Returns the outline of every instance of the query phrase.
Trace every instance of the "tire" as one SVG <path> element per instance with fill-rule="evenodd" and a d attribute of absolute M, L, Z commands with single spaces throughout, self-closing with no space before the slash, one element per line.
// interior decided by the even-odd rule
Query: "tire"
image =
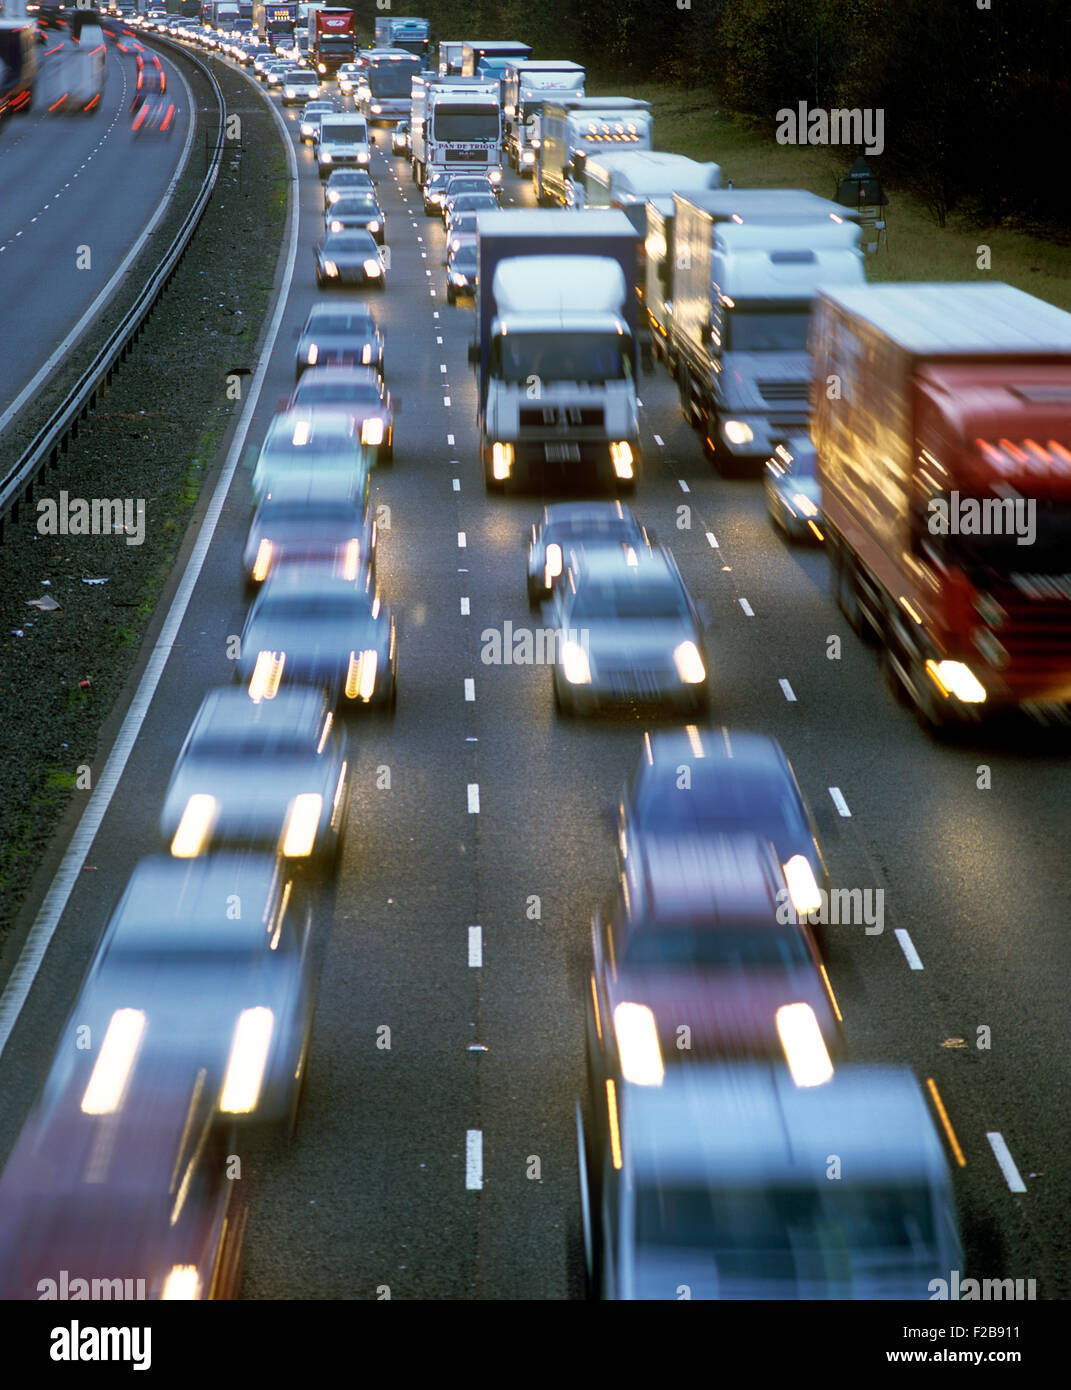
<path fill-rule="evenodd" d="M 456 305 L 456 292 L 453 286 L 448 286 L 447 291 L 447 300 L 450 305 Z"/>
<path fill-rule="evenodd" d="M 838 543 L 833 557 L 835 594 L 838 607 L 854 633 L 865 641 L 867 627 L 859 603 L 858 594 L 855 582 L 852 563 Z"/>

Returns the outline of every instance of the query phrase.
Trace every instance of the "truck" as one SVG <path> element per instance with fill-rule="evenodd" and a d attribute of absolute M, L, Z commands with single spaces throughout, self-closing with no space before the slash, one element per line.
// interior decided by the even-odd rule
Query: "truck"
<path fill-rule="evenodd" d="M 572 207 L 583 201 L 583 167 L 589 153 L 600 152 L 611 146 L 617 149 L 651 149 L 652 121 L 649 102 L 627 97 L 570 97 L 544 102 L 540 119 L 540 149 L 535 171 L 535 191 L 539 205 Z"/>
<path fill-rule="evenodd" d="M 845 207 L 799 190 L 729 190 L 674 196 L 673 314 L 669 322 L 669 357 L 676 376 L 682 412 L 699 431 L 708 457 L 724 472 L 757 472 L 778 443 L 807 430 L 810 369 L 806 346 L 811 307 L 819 283 L 860 284 L 865 280 L 859 226 Z"/>
<path fill-rule="evenodd" d="M 485 485 L 490 493 L 516 483 L 553 484 L 597 481 L 627 492 L 633 489 L 641 461 L 636 380 L 639 372 L 635 301 L 631 288 L 636 276 L 638 239 L 629 221 L 617 211 L 574 212 L 516 209 L 481 212 L 478 216 L 476 337 L 467 354 L 478 374 L 477 417 Z"/>
<path fill-rule="evenodd" d="M 75 10 L 70 14 L 68 35 L 65 40 L 49 50 L 39 73 L 43 104 L 50 114 L 75 113 L 92 114 L 99 110 L 106 74 L 106 58 L 105 37 L 99 14 L 90 10 Z"/>
<path fill-rule="evenodd" d="M 363 114 L 346 112 L 341 113 L 329 112 L 320 121 L 316 138 L 315 151 L 320 179 L 326 179 L 334 171 L 341 168 L 368 168 L 370 164 L 370 152 L 367 121 Z"/>
<path fill-rule="evenodd" d="M 539 118 L 545 101 L 583 96 L 586 77 L 584 66 L 567 60 L 512 60 L 506 65 L 503 87 L 504 142 L 506 154 L 513 169 L 523 176 L 532 176 L 536 162 L 539 137 Z"/>
<path fill-rule="evenodd" d="M 361 88 L 360 107 L 372 124 L 396 125 L 399 121 L 409 121 L 411 112 L 413 79 L 423 71 L 421 58 L 402 49 L 369 50 L 363 75 L 367 86 Z"/>
<path fill-rule="evenodd" d="M 438 49 L 438 75 L 443 76 L 458 76 L 462 74 L 464 41 L 440 41 Z"/>
<path fill-rule="evenodd" d="M 455 172 L 489 173 L 501 171 L 501 117 L 497 81 L 472 77 L 441 78 L 429 72 L 413 77 L 411 107 L 411 153 L 414 180 L 422 186 L 430 169 L 445 168 Z"/>
<path fill-rule="evenodd" d="M 476 75 L 480 77 L 492 78 L 499 83 L 499 103 L 502 104 L 505 70 L 509 61 L 507 58 L 489 57 L 481 58 L 477 66 Z"/>
<path fill-rule="evenodd" d="M 720 187 L 720 167 L 714 163 L 702 163 L 678 154 L 635 150 L 616 152 L 610 150 L 588 156 L 584 165 L 585 207 L 637 207 L 641 221 L 645 222 L 645 205 L 648 197 L 715 190 Z"/>
<path fill-rule="evenodd" d="M 254 5 L 254 24 L 259 40 L 275 49 L 281 44 L 286 45 L 292 40 L 298 17 L 298 6 L 295 0 L 258 0 Z"/>
<path fill-rule="evenodd" d="M 0 116 L 29 113 L 32 107 L 38 70 L 38 49 L 35 20 L 27 18 L 16 19 L 0 17 Z"/>
<path fill-rule="evenodd" d="M 672 195 L 660 195 L 648 198 L 645 205 L 644 280 L 643 304 L 654 358 L 666 361 L 668 367 L 669 322 L 672 316 L 675 205 Z"/>
<path fill-rule="evenodd" d="M 430 25 L 428 19 L 418 18 L 393 18 L 377 16 L 375 20 L 374 41 L 376 48 L 401 48 L 421 58 L 422 64 L 426 65 L 430 48 Z"/>
<path fill-rule="evenodd" d="M 202 22 L 219 33 L 229 34 L 233 29 L 239 17 L 239 9 L 236 0 L 206 0 L 202 7 Z"/>
<path fill-rule="evenodd" d="M 311 18 L 309 37 L 310 47 L 310 61 L 320 75 L 335 74 L 342 65 L 353 61 L 357 52 L 356 19 L 353 9 L 319 7 Z"/>
<path fill-rule="evenodd" d="M 480 61 L 485 58 L 514 59 L 528 59 L 531 54 L 531 46 L 515 41 L 501 41 L 473 40 L 462 43 L 462 62 L 461 75 L 468 76 L 476 75 Z"/>
<path fill-rule="evenodd" d="M 814 387 L 812 430 L 834 591 L 843 614 L 860 636 L 878 635 L 885 677 L 896 694 L 906 693 L 924 727 L 949 731 L 1016 708 L 1044 722 L 1051 708 L 1066 716 L 1071 694 L 1071 314 L 1005 283 L 932 283 L 823 288 L 816 301 L 810 339 Z"/>

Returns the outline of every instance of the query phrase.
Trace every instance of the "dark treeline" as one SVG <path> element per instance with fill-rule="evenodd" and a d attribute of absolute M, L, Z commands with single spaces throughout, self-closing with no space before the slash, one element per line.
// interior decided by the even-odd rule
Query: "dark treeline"
<path fill-rule="evenodd" d="M 517 38 L 532 45 L 534 57 L 575 59 L 600 80 L 626 84 L 649 80 L 713 92 L 725 108 L 751 117 L 773 132 L 776 112 L 804 100 L 813 108 L 871 108 L 884 110 L 885 150 L 872 164 L 883 177 L 919 192 L 940 220 L 953 208 L 992 221 L 1071 226 L 1071 159 L 1071 8 L 1066 0 L 990 0 L 922 0 L 538 0 L 406 0 L 378 13 L 418 13 L 430 19 L 433 38 Z"/>

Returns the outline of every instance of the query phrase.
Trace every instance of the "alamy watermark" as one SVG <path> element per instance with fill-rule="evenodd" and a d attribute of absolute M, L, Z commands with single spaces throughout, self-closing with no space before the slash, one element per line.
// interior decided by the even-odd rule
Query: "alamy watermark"
<path fill-rule="evenodd" d="M 948 497 L 935 497 L 928 502 L 927 509 L 930 514 L 927 524 L 930 533 L 936 535 L 1015 535 L 1017 545 L 1032 545 L 1036 537 L 1036 500 L 1019 497 L 989 498 L 961 497 L 959 490 L 952 490 Z"/>
<path fill-rule="evenodd" d="M 44 498 L 37 502 L 38 514 L 36 528 L 39 535 L 100 535 L 123 534 L 128 545 L 142 545 L 145 533 L 145 500 L 129 498 L 95 499 L 71 498 L 67 491 L 60 491 L 58 499 Z"/>
<path fill-rule="evenodd" d="M 821 905 L 816 909 L 806 912 L 799 912 L 794 906 L 789 889 L 778 889 L 776 919 L 779 924 L 842 925 L 863 925 L 867 935 L 882 934 L 884 927 L 884 889 L 847 889 L 819 890 Z"/>
<path fill-rule="evenodd" d="M 796 108 L 781 108 L 776 114 L 775 138 L 779 144 L 832 145 L 862 146 L 868 155 L 880 156 L 884 149 L 884 110 L 868 108 L 834 109 L 826 110 L 808 107 L 806 101 L 800 101 Z"/>
<path fill-rule="evenodd" d="M 961 1279 L 959 1270 L 951 1270 L 951 1279 L 935 1278 L 926 1285 L 931 1295 L 930 1301 L 952 1300 L 965 1301 L 979 1300 L 994 1301 L 1036 1301 L 1036 1279 Z"/>
<path fill-rule="evenodd" d="M 501 631 L 488 628 L 481 632 L 481 661 L 486 665 L 556 665 L 562 661 L 562 648 L 567 644 L 578 646 L 586 653 L 589 648 L 589 629 L 527 628 L 514 628 L 511 620 L 506 620 Z"/>

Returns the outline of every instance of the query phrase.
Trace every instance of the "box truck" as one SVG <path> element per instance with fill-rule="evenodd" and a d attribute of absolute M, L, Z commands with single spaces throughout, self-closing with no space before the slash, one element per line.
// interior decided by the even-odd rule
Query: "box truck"
<path fill-rule="evenodd" d="M 496 41 L 477 40 L 462 42 L 462 64 L 461 75 L 470 76 L 476 75 L 480 61 L 484 58 L 517 59 L 528 59 L 531 54 L 531 46 L 515 41 Z"/>
<path fill-rule="evenodd" d="M 1034 714 L 1071 705 L 1071 314 L 1006 284 L 961 283 L 826 287 L 818 294 L 811 333 L 814 380 L 813 431 L 827 540 L 838 602 L 856 632 L 880 639 L 886 676 L 897 693 L 906 692 L 923 723 L 939 730 L 1019 706 Z"/>
<path fill-rule="evenodd" d="M 430 170 L 439 168 L 457 172 L 487 173 L 501 172 L 501 119 L 497 80 L 472 77 L 443 78 L 427 72 L 413 76 L 411 92 L 411 150 L 413 179 L 422 186 Z"/>
<path fill-rule="evenodd" d="M 544 102 L 540 119 L 540 144 L 538 161 L 535 167 L 535 192 L 540 205 L 579 206 L 583 201 L 583 180 L 584 164 L 589 154 L 628 149 L 651 149 L 652 121 L 649 102 L 627 97 L 570 97 Z"/>
<path fill-rule="evenodd" d="M 584 96 L 586 73 L 583 66 L 567 60 L 509 60 L 504 71 L 503 95 L 504 141 L 506 154 L 512 167 L 523 176 L 530 176 L 534 173 L 539 141 L 539 118 L 545 101 Z"/>
<path fill-rule="evenodd" d="M 353 61 L 357 52 L 356 17 L 351 9 L 318 7 L 313 15 L 309 35 L 310 59 L 318 74 L 325 75 L 335 74 L 342 65 Z"/>

